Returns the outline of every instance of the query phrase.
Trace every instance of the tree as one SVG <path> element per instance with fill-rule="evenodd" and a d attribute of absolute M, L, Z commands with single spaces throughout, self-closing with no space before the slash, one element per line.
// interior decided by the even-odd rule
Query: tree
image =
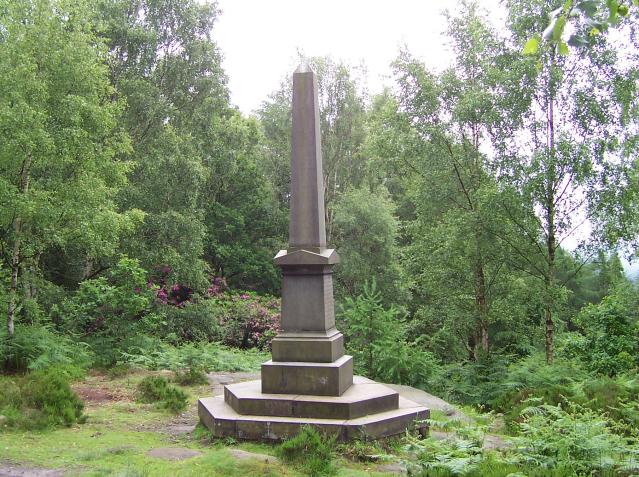
<path fill-rule="evenodd" d="M 145 211 L 145 221 L 138 231 L 124 240 L 124 249 L 147 269 L 169 264 L 174 279 L 202 286 L 206 283 L 206 264 L 202 261 L 206 229 L 204 225 L 200 196 L 208 176 L 219 158 L 208 140 L 214 133 L 228 107 L 228 94 L 217 48 L 211 39 L 211 31 L 218 12 L 213 5 L 200 5 L 193 1 L 147 0 L 132 2 L 125 0 L 103 0 L 98 3 L 96 14 L 102 26 L 101 32 L 109 48 L 111 80 L 127 103 L 123 124 L 132 139 L 132 149 L 124 158 L 132 165 L 129 175 L 129 185 L 120 193 L 119 202 L 123 209 L 135 207 Z"/>
<path fill-rule="evenodd" d="M 626 75 L 616 62 L 615 52 L 609 49 L 604 38 L 600 38 L 585 55 L 563 57 L 552 46 L 541 46 L 536 57 L 529 59 L 529 74 L 521 84 L 520 96 L 532 99 L 519 132 L 513 136 L 510 146 L 501 149 L 501 181 L 515 188 L 528 206 L 520 211 L 504 206 L 505 216 L 528 238 L 527 245 L 509 243 L 511 251 L 522 259 L 521 267 L 542 281 L 544 288 L 544 312 L 546 360 L 552 363 L 556 307 L 564 284 L 557 281 L 557 253 L 561 244 L 583 232 L 581 226 L 589 220 L 595 220 L 601 209 L 611 210 L 610 191 L 612 184 L 634 190 L 626 160 L 627 154 L 621 146 L 628 133 L 623 121 L 625 96 L 617 93 Z M 519 43 L 546 22 L 555 2 L 532 0 L 514 0 L 509 2 L 509 25 L 514 43 Z M 591 253 L 583 255 L 586 262 Z"/>
<path fill-rule="evenodd" d="M 488 232 L 494 228 L 504 229 L 503 223 L 496 224 L 492 209 L 500 194 L 487 157 L 481 150 L 493 140 L 497 141 L 517 124 L 516 108 L 521 104 L 504 96 L 501 84 L 515 80 L 520 73 L 494 32 L 489 28 L 474 4 L 464 3 L 459 16 L 449 17 L 449 33 L 456 60 L 453 66 L 438 76 L 427 71 L 423 64 L 404 50 L 394 64 L 398 90 L 393 113 L 392 102 L 379 110 L 383 117 L 373 121 L 372 137 L 379 136 L 376 155 L 391 161 L 400 175 L 410 174 L 405 190 L 414 206 L 415 215 L 409 227 L 410 237 L 406 255 L 415 281 L 413 288 L 428 291 L 420 293 L 424 306 L 437 308 L 437 319 L 444 319 L 447 312 L 449 325 L 439 329 L 453 328 L 462 340 L 471 359 L 477 359 L 480 352 L 487 353 L 490 347 L 489 324 L 497 317 L 491 314 L 491 300 L 500 300 L 495 292 L 507 271 L 506 258 Z M 512 70 L 505 74 L 501 64 L 511 63 Z M 422 310 L 421 315 L 431 315 Z"/>
<path fill-rule="evenodd" d="M 628 18 L 637 15 L 637 10 L 633 8 L 639 6 L 639 2 L 635 0 L 627 5 L 616 0 L 568 0 L 549 14 L 550 20 L 542 34 L 537 33 L 528 39 L 523 50 L 524 54 L 536 54 L 541 40 L 546 41 L 553 46 L 558 54 L 566 55 L 570 52 L 568 46 L 579 48 L 587 47 L 594 41 L 596 36 L 606 32 L 611 28 L 616 28 Z M 571 32 L 567 41 L 567 31 L 570 31 L 569 25 L 574 26 L 581 23 L 587 27 Z"/>
<path fill-rule="evenodd" d="M 282 220 L 272 198 L 266 178 L 256 166 L 261 160 L 260 137 L 255 121 L 246 119 L 229 104 L 228 90 L 219 52 L 212 33 L 219 12 L 214 4 L 203 4 L 195 1 L 145 0 L 133 3 L 127 0 L 104 0 L 99 3 L 98 15 L 104 25 L 103 33 L 109 46 L 111 79 L 127 102 L 124 125 L 132 138 L 133 151 L 125 157 L 134 165 L 129 175 L 130 185 L 118 196 L 122 208 L 137 207 L 145 212 L 145 221 L 138 231 L 123 241 L 124 249 L 147 269 L 170 265 L 172 280 L 185 282 L 196 288 L 205 288 L 209 273 L 224 274 L 235 284 L 272 290 L 277 274 L 270 260 L 276 243 L 281 242 Z"/>
<path fill-rule="evenodd" d="M 334 225 L 334 243 L 339 251 L 341 262 L 335 273 L 338 287 L 338 295 L 344 295 L 353 297 L 362 294 L 366 283 L 374 280 L 384 303 L 403 303 L 406 298 L 406 289 L 401 268 L 399 264 L 399 251 L 396 244 L 399 224 L 394 215 L 395 207 L 385 189 L 380 186 L 371 191 L 367 188 L 352 189 L 342 194 L 335 206 Z"/>
<path fill-rule="evenodd" d="M 123 105 L 114 99 L 114 90 L 109 81 L 104 44 L 95 36 L 86 2 L 28 1 L 10 1 L 0 11 L 0 195 L 3 206 L 0 211 L 2 257 L 11 273 L 8 297 L 7 320 L 8 334 L 13 335 L 15 318 L 20 302 L 18 291 L 27 266 L 32 270 L 39 268 L 41 255 L 53 247 L 63 248 L 79 243 L 88 257 L 113 254 L 121 232 L 131 228 L 135 214 L 122 214 L 117 211 L 114 195 L 125 183 L 126 165 L 115 158 L 128 149 L 128 137 L 116 127 Z"/>

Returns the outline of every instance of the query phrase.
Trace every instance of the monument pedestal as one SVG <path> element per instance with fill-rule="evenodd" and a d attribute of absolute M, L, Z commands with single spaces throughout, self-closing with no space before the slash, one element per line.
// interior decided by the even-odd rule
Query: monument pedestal
<path fill-rule="evenodd" d="M 198 416 L 216 437 L 231 437 L 239 439 L 280 440 L 296 435 L 302 426 L 310 424 L 337 436 L 340 441 L 358 438 L 378 438 L 401 433 L 409 429 L 425 429 L 429 410 L 403 398 L 393 390 L 365 378 L 353 377 L 352 357 L 344 354 L 344 338 L 335 327 L 332 275 L 333 266 L 339 262 L 337 252 L 326 247 L 324 199 L 316 75 L 307 66 L 301 65 L 293 76 L 291 184 L 291 203 L 289 229 L 289 248 L 278 253 L 273 261 L 283 270 L 282 293 L 281 331 L 272 341 L 272 360 L 262 364 L 261 380 L 225 386 L 224 396 L 199 399 Z"/>
<path fill-rule="evenodd" d="M 201 422 L 205 424 L 216 438 L 231 437 L 238 439 L 276 441 L 287 439 L 297 434 L 304 425 L 313 425 L 328 434 L 337 436 L 337 440 L 342 441 L 357 439 L 376 439 L 415 430 L 423 432 L 428 428 L 424 421 L 429 418 L 429 409 L 403 398 L 394 390 L 363 377 L 355 376 L 352 385 L 340 396 L 322 396 L 291 394 L 269 394 L 261 392 L 261 380 L 244 382 L 225 386 L 224 396 L 199 399 L 198 411 Z"/>

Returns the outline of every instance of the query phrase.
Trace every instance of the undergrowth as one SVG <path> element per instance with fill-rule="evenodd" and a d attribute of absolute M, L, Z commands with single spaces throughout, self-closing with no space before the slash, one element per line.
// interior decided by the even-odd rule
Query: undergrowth
<path fill-rule="evenodd" d="M 122 354 L 124 362 L 148 368 L 152 370 L 167 369 L 175 371 L 191 369 L 194 365 L 204 371 L 224 371 L 235 372 L 242 371 L 247 372 L 259 370 L 261 363 L 269 359 L 269 354 L 258 350 L 241 350 L 230 348 L 222 344 L 202 342 L 203 343 L 190 343 L 180 346 L 174 346 L 163 343 L 153 350 L 141 349 Z"/>
<path fill-rule="evenodd" d="M 3 417 L 4 425 L 8 427 L 28 430 L 50 428 L 61 426 L 70 426 L 76 423 L 84 422 L 83 410 L 84 404 L 70 386 L 69 382 L 71 378 L 68 370 L 57 368 L 51 368 L 47 370 L 31 372 L 25 375 L 3 380 L 0 395 L 0 413 Z"/>
<path fill-rule="evenodd" d="M 314 477 L 335 475 L 337 469 L 334 462 L 335 456 L 336 436 L 326 436 L 312 426 L 305 426 L 298 435 L 282 443 L 277 449 L 277 454 L 282 460 L 295 466 L 308 475 Z"/>
<path fill-rule="evenodd" d="M 165 377 L 159 376 L 146 376 L 138 385 L 138 398 L 140 402 L 155 404 L 159 407 L 174 413 L 178 413 L 185 410 L 188 404 L 188 395 L 183 391 L 176 387 L 169 384 Z"/>

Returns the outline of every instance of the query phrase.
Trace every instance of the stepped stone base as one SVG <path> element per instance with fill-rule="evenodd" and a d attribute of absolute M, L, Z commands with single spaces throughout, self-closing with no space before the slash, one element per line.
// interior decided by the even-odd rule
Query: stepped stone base
<path fill-rule="evenodd" d="M 329 332 L 324 333 L 316 332 L 294 332 L 284 333 L 280 332 L 272 341 L 272 353 L 273 361 L 278 362 L 297 362 L 301 361 L 318 362 L 333 362 L 344 355 L 344 342 L 343 335 L 334 329 Z"/>
<path fill-rule="evenodd" d="M 261 367 L 262 387 L 262 393 L 277 393 L 334 396 L 341 396 L 353 383 L 353 364 L 352 357 L 347 354 L 332 362 L 328 363 L 302 362 L 284 362 L 270 361 L 263 363 Z"/>
<path fill-rule="evenodd" d="M 225 386 L 225 395 L 200 399 L 198 403 L 199 418 L 211 431 L 215 437 L 228 437 L 251 440 L 282 440 L 296 435 L 304 425 L 312 425 L 329 434 L 335 434 L 340 442 L 355 439 L 375 439 L 403 433 L 407 430 L 418 430 L 423 433 L 427 430 L 428 409 L 400 396 L 394 390 L 370 380 L 356 376 L 353 385 L 340 396 L 317 396 L 286 394 L 264 394 L 260 392 L 261 384 L 259 380 Z"/>

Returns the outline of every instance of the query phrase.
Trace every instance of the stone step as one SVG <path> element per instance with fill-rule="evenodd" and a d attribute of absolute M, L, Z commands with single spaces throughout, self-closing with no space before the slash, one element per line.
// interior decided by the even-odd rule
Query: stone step
<path fill-rule="evenodd" d="M 345 355 L 331 363 L 311 362 L 286 362 L 269 360 L 261 365 L 262 387 L 261 391 L 268 394 L 301 394 L 317 396 L 340 396 L 353 384 L 353 365 L 352 356 Z"/>
<path fill-rule="evenodd" d="M 425 420 L 429 418 L 429 410 L 400 396 L 398 409 L 352 419 L 322 419 L 312 418 L 241 415 L 225 402 L 223 396 L 216 396 L 198 400 L 198 412 L 200 419 L 212 433 L 214 437 L 233 437 L 234 439 L 276 441 L 287 439 L 299 433 L 303 426 L 311 424 L 327 434 L 336 435 L 339 442 L 355 439 L 375 439 L 403 433 L 407 430 L 418 430 L 423 434 L 428 430 Z"/>
<path fill-rule="evenodd" d="M 312 418 L 345 419 L 352 419 L 391 410 L 397 409 L 399 402 L 399 393 L 388 387 L 359 377 L 354 377 L 354 384 L 340 396 L 316 396 L 289 394 L 265 394 L 261 392 L 261 384 L 260 380 L 244 382 L 225 386 L 224 394 L 225 400 L 238 414 L 249 415 Z"/>

